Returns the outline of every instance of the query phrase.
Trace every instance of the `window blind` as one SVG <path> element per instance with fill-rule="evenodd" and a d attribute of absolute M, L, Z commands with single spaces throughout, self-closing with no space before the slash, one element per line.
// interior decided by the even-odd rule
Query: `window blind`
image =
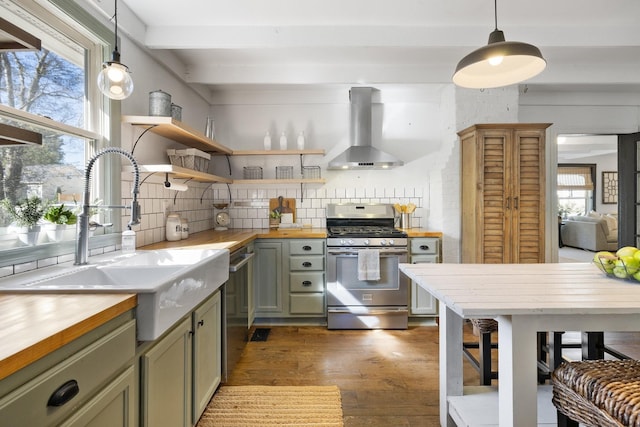
<path fill-rule="evenodd" d="M 583 167 L 579 166 L 575 167 L 566 166 L 564 167 L 558 167 L 557 178 L 557 190 L 593 190 L 594 186 L 591 175 L 591 171 L 589 167 Z"/>

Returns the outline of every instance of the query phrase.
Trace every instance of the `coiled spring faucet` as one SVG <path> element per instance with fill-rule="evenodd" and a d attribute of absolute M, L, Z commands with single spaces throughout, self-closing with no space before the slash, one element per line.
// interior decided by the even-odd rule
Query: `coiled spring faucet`
<path fill-rule="evenodd" d="M 83 199 L 82 211 L 78 217 L 78 235 L 74 265 L 83 265 L 87 263 L 88 255 L 89 222 L 90 214 L 90 178 L 92 167 L 99 157 L 105 154 L 116 153 L 128 159 L 132 164 L 134 171 L 134 180 L 132 192 L 132 201 L 130 206 L 120 206 L 123 208 L 131 208 L 130 220 L 128 223 L 129 230 L 132 225 L 139 224 L 141 212 L 137 199 L 139 191 L 139 178 L 140 174 L 137 162 L 131 153 L 117 147 L 107 147 L 94 155 L 88 162 L 85 171 L 85 181 Z"/>

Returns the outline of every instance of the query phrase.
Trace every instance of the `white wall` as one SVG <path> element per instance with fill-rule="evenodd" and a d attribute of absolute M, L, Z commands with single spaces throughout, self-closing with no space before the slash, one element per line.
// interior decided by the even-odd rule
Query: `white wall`
<path fill-rule="evenodd" d="M 517 87 L 481 91 L 461 90 L 449 85 L 372 85 L 380 90 L 378 111 L 381 127 L 373 145 L 406 161 L 404 167 L 383 171 L 326 171 L 326 164 L 348 146 L 349 124 L 348 86 L 305 87 L 295 86 L 250 89 L 234 87 L 211 95 L 211 106 L 195 91 L 183 84 L 177 76 L 187 71 L 176 66 L 176 75 L 160 66 L 145 52 L 123 38 L 122 61 L 132 69 L 136 85 L 134 95 L 122 103 L 123 114 L 145 114 L 148 110 L 148 93 L 159 88 L 172 94 L 174 102 L 183 107 L 183 121 L 194 128 L 203 129 L 207 115 L 213 115 L 216 125 L 216 139 L 234 149 L 261 149 L 265 131 L 271 131 L 275 148 L 281 131 L 286 131 L 292 146 L 300 129 L 307 135 L 307 148 L 323 148 L 327 155 L 323 157 L 305 156 L 305 165 L 321 165 L 326 184 L 306 187 L 277 185 L 261 186 L 230 185 L 229 192 L 226 185 L 189 184 L 193 189 L 177 196 L 175 205 L 160 186 L 162 180 L 155 176 L 146 182 L 157 184 L 142 195 L 148 198 L 144 210 L 141 245 L 165 238 L 162 224 L 165 202 L 171 208 L 194 216 L 200 227 L 210 227 L 213 211 L 209 206 L 213 199 L 255 202 L 255 206 L 234 206 L 231 212 L 234 226 L 266 226 L 267 200 L 280 194 L 301 199 L 299 215 L 315 225 L 324 226 L 323 217 L 325 203 L 349 201 L 418 202 L 415 223 L 422 227 L 444 232 L 444 261 L 456 262 L 459 258 L 460 224 L 459 178 L 460 174 L 459 151 L 456 132 L 471 124 L 489 122 L 550 122 L 547 156 L 549 206 L 555 206 L 556 134 L 561 133 L 621 133 L 638 131 L 640 122 L 639 98 L 637 94 L 575 91 L 571 93 L 532 90 L 520 94 Z M 157 136 L 146 134 L 134 154 L 143 163 L 166 162 L 165 149 L 176 145 Z M 297 164 L 297 158 L 231 158 L 233 176 L 240 179 L 243 165 L 262 165 L 266 177 L 272 176 L 276 163 Z M 127 149 L 141 131 L 124 125 L 121 145 Z M 209 172 L 221 175 L 228 173 L 225 158 L 216 158 Z M 551 254 L 557 246 L 557 236 L 549 229 L 547 239 Z"/>

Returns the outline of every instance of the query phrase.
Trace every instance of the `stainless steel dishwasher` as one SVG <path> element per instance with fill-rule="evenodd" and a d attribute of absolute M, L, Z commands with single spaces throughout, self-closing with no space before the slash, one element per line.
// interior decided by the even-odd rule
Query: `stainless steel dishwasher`
<path fill-rule="evenodd" d="M 230 254 L 229 278 L 223 288 L 224 303 L 223 308 L 223 355 L 222 366 L 223 382 L 227 382 L 232 371 L 240 357 L 249 337 L 249 330 L 253 322 L 255 310 L 253 300 L 253 279 L 252 275 L 253 267 L 253 245 L 250 244 Z"/>

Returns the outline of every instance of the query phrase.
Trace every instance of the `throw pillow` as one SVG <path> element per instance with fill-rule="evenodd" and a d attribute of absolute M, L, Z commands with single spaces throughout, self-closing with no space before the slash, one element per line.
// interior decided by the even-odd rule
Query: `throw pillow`
<path fill-rule="evenodd" d="M 609 231 L 610 234 L 614 232 L 617 234 L 618 223 L 617 218 L 610 214 L 606 214 L 602 217 L 606 220 Z"/>

